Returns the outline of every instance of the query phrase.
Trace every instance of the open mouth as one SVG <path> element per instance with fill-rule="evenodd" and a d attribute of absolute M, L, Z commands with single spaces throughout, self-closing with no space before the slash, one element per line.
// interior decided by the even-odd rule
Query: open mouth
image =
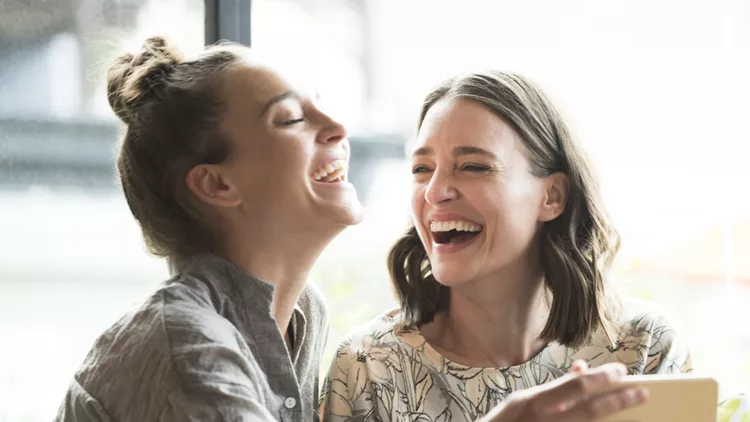
<path fill-rule="evenodd" d="M 478 236 L 483 229 L 481 225 L 467 221 L 451 220 L 453 221 L 432 221 L 430 224 L 430 229 L 433 240 L 438 244 L 458 244 L 470 241 Z"/>
<path fill-rule="evenodd" d="M 330 183 L 345 182 L 348 168 L 348 164 L 346 160 L 339 159 L 331 162 L 316 170 L 311 176 L 315 182 Z"/>

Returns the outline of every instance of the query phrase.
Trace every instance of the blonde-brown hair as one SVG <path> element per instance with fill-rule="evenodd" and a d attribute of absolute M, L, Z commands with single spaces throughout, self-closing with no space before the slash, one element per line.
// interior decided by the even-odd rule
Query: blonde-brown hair
<path fill-rule="evenodd" d="M 605 275 L 619 248 L 619 236 L 607 216 L 599 194 L 598 181 L 582 148 L 571 135 L 563 119 L 541 89 L 524 77 L 514 74 L 492 71 L 458 76 L 447 80 L 426 96 L 420 114 L 418 130 L 430 108 L 442 99 L 465 99 L 482 104 L 512 126 L 521 137 L 529 158 L 531 173 L 540 178 L 559 172 L 566 174 L 570 182 L 570 190 L 565 210 L 558 218 L 543 225 L 541 235 L 541 253 L 545 284 L 552 294 L 551 313 L 539 338 L 571 346 L 584 344 L 601 325 L 611 340 L 611 321 L 616 304 L 605 290 Z M 437 282 L 431 272 L 428 257 L 413 225 L 395 244 L 389 253 L 388 264 L 396 297 L 401 306 L 404 327 L 416 327 L 431 321 L 436 313 L 446 310 L 449 302 L 449 288 Z"/>
<path fill-rule="evenodd" d="M 210 46 L 197 59 L 186 61 L 178 50 L 161 37 L 153 37 L 146 40 L 137 54 L 122 54 L 115 59 L 107 74 L 107 86 L 109 105 L 126 126 L 117 159 L 117 171 L 129 207 L 141 228 L 147 248 L 152 254 L 163 257 L 183 257 L 212 250 L 215 246 L 214 232 L 208 223 L 206 215 L 186 186 L 185 178 L 190 168 L 203 163 L 219 163 L 226 160 L 230 153 L 229 143 L 220 133 L 217 126 L 222 109 L 222 103 L 219 95 L 222 78 L 229 66 L 241 60 L 236 47 L 231 45 Z"/>

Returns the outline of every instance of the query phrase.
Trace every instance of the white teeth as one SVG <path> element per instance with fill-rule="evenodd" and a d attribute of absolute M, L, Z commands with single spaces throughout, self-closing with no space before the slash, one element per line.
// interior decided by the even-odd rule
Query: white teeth
<path fill-rule="evenodd" d="M 481 231 L 482 227 L 476 223 L 465 221 L 451 220 L 453 221 L 432 221 L 430 224 L 430 230 L 434 232 L 444 232 L 452 230 L 471 232 L 477 232 Z"/>
<path fill-rule="evenodd" d="M 339 179 L 343 180 L 343 178 L 347 168 L 347 160 L 337 160 L 330 163 L 328 163 L 321 168 L 317 170 L 312 174 L 312 178 L 317 181 L 323 180 L 324 179 L 331 174 L 335 172 L 342 173 L 334 179 Z"/>

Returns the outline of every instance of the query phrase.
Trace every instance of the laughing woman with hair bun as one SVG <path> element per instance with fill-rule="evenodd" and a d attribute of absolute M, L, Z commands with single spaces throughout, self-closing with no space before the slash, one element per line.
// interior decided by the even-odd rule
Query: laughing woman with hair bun
<path fill-rule="evenodd" d="M 279 70 L 257 59 L 248 48 L 229 44 L 208 47 L 197 57 L 185 58 L 163 38 L 149 38 L 138 53 L 120 55 L 108 72 L 108 97 L 112 108 L 126 126 L 116 164 L 125 197 L 150 252 L 168 260 L 172 275 L 140 307 L 124 316 L 98 338 L 79 371 L 75 374 L 57 417 L 57 421 L 316 421 L 319 363 L 328 331 L 327 312 L 321 294 L 306 281 L 310 269 L 327 244 L 345 228 L 362 220 L 362 209 L 353 186 L 347 182 L 349 147 L 344 127 L 318 107 L 315 97 Z"/>

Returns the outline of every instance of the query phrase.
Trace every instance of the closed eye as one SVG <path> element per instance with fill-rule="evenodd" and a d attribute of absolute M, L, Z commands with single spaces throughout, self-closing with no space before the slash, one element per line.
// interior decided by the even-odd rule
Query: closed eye
<path fill-rule="evenodd" d="M 473 164 L 467 164 L 459 168 L 463 171 L 478 172 L 486 172 L 490 171 L 490 168 L 486 166 L 477 165 Z"/>
<path fill-rule="evenodd" d="M 281 125 L 286 126 L 288 126 L 303 122 L 305 121 L 305 118 L 297 118 L 299 119 L 294 119 L 286 120 L 281 122 Z"/>

